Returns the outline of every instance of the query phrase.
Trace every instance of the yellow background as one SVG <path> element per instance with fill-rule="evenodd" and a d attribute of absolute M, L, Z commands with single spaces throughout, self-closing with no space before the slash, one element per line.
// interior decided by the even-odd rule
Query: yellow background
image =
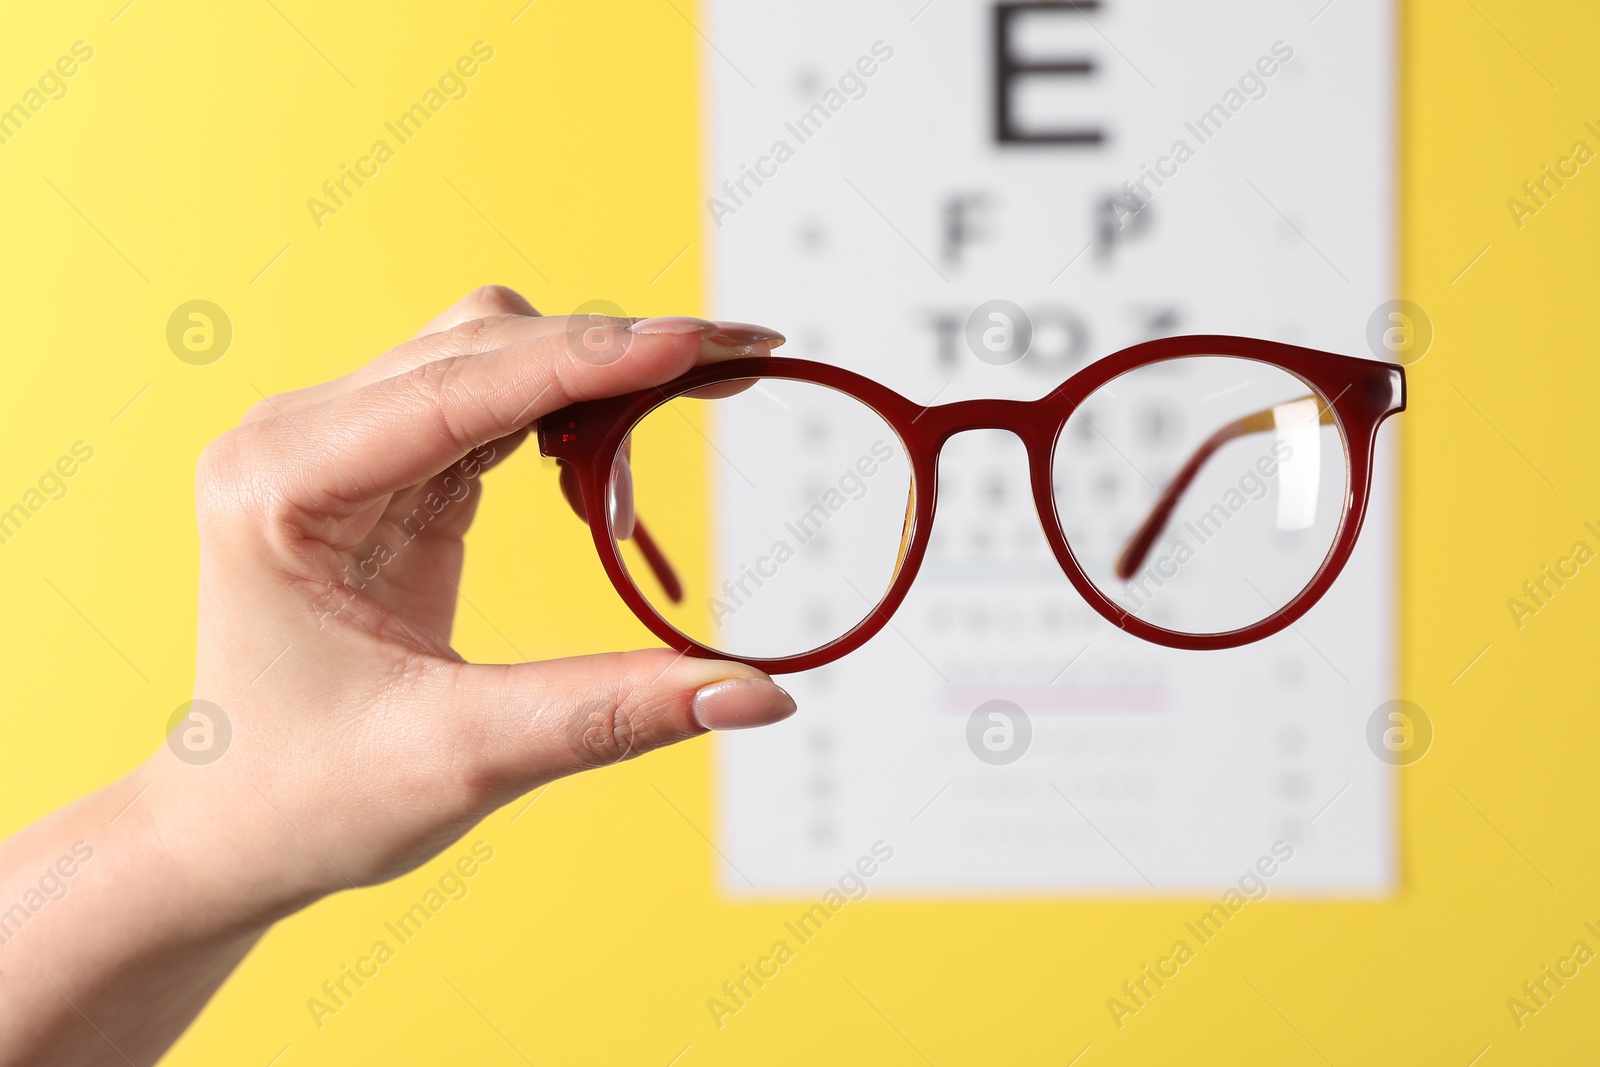
<path fill-rule="evenodd" d="M 1599 8 L 1443 0 L 1404 4 L 1401 292 L 1431 313 L 1437 340 L 1414 372 L 1404 441 L 1403 696 L 1427 709 L 1437 733 L 1429 756 L 1402 772 L 1403 890 L 1390 902 L 1253 905 L 1119 1032 L 1105 1000 L 1171 944 L 1199 902 L 853 904 L 719 1032 L 704 1001 L 777 938 L 794 906 L 723 904 L 713 888 L 710 744 L 704 741 L 554 786 L 531 809 L 507 808 L 410 879 L 329 900 L 273 930 L 168 1059 L 172 1064 L 533 1063 L 1015 1063 L 1140 1063 L 1529 1064 L 1595 1062 L 1600 964 L 1592 963 L 1519 1032 L 1505 1001 L 1600 921 L 1600 751 L 1593 636 L 1600 630 L 1600 573 L 1583 572 L 1519 632 L 1504 603 L 1597 521 L 1595 255 L 1600 179 L 1594 163 L 1518 230 L 1505 201 L 1572 146 L 1600 116 Z M 169 713 L 190 696 L 196 592 L 192 473 L 197 452 L 259 397 L 340 374 L 393 345 L 476 283 L 510 283 L 552 313 L 605 297 L 638 314 L 700 311 L 704 244 L 698 184 L 698 41 L 688 0 L 466 4 L 387 4 L 358 11 L 298 0 L 96 2 L 14 6 L 0 17 L 0 103 L 10 104 L 80 38 L 96 55 L 0 154 L 0 280 L 6 396 L 0 430 L 0 506 L 10 506 L 78 439 L 96 456 L 0 553 L 6 708 L 0 723 L 0 831 L 8 832 L 121 774 L 158 744 Z M 613 595 L 546 467 L 529 451 L 494 473 L 469 556 L 458 645 L 471 657 L 507 660 L 651 643 Z M 450 905 L 319 1032 L 304 1003 L 478 837 L 496 849 L 464 900 Z M 496 51 L 469 87 L 319 231 L 303 203 L 479 39 Z M 198 297 L 226 308 L 237 335 L 224 360 L 201 368 L 174 359 L 163 338 L 171 309 Z"/>

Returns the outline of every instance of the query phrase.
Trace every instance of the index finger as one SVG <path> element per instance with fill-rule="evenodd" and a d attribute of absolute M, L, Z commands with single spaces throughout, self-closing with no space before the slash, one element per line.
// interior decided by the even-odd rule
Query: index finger
<path fill-rule="evenodd" d="M 612 320 L 609 327 L 622 342 L 609 362 L 586 358 L 587 349 L 570 344 L 565 330 L 554 330 L 498 349 L 437 360 L 338 396 L 270 424 L 260 431 L 272 435 L 276 487 L 289 501 L 313 514 L 348 514 L 388 494 L 423 482 L 446 469 L 481 445 L 519 431 L 544 414 L 578 401 L 616 395 L 665 383 L 702 360 L 768 353 L 783 335 L 761 327 L 685 318 L 660 318 L 640 321 Z M 589 328 L 593 317 L 581 316 Z"/>

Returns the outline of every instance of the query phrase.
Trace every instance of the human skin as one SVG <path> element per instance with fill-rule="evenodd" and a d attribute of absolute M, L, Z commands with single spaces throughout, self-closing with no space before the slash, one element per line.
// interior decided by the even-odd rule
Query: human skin
<path fill-rule="evenodd" d="M 507 665 L 469 664 L 449 646 L 467 531 L 483 489 L 480 474 L 521 444 L 538 416 L 579 400 L 618 394 L 668 381 L 701 361 L 769 353 L 783 338 L 764 328 L 680 318 L 614 322 L 626 344 L 620 356 L 585 360 L 570 342 L 573 320 L 542 316 L 511 290 L 491 286 L 471 293 L 410 341 L 344 378 L 262 401 L 201 455 L 196 479 L 201 568 L 195 696 L 222 707 L 232 727 L 224 757 L 199 766 L 164 745 L 131 774 L 0 843 L 0 1064 L 149 1064 L 161 1056 L 271 924 L 333 893 L 393 879 L 435 856 L 491 812 L 546 782 L 715 730 L 764 725 L 790 716 L 796 705 L 767 675 L 745 665 L 691 658 L 659 649 Z M 395 532 L 422 504 L 446 505 L 399 549 Z"/>

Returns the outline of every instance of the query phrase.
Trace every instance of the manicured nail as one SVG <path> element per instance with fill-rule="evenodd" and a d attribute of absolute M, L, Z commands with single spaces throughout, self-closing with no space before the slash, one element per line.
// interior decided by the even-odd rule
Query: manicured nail
<path fill-rule="evenodd" d="M 716 321 L 715 331 L 706 338 L 709 342 L 727 347 L 743 347 L 765 344 L 775 347 L 785 344 L 786 338 L 782 333 L 759 325 L 727 321 Z"/>
<path fill-rule="evenodd" d="M 717 324 L 698 318 L 673 316 L 643 319 L 634 323 L 629 329 L 631 333 L 638 335 L 666 334 L 673 335 L 709 334 L 717 328 Z"/>
<path fill-rule="evenodd" d="M 697 690 L 692 701 L 693 714 L 700 725 L 710 730 L 742 729 L 767 725 L 786 719 L 796 711 L 796 704 L 789 694 L 770 680 L 763 678 L 742 678 L 722 681 Z"/>

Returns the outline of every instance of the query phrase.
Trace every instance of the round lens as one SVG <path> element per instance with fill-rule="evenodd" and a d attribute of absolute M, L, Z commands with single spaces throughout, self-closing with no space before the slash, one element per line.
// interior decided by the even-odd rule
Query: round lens
<path fill-rule="evenodd" d="M 1122 609 L 1155 626 L 1192 635 L 1228 632 L 1258 623 L 1293 601 L 1308 586 L 1335 543 L 1348 491 L 1349 464 L 1344 440 L 1327 398 L 1299 377 L 1268 364 L 1231 356 L 1195 356 L 1150 364 L 1117 377 L 1091 394 L 1069 417 L 1056 446 L 1052 470 L 1056 515 L 1073 556 L 1095 586 Z"/>
<path fill-rule="evenodd" d="M 723 654 L 747 658 L 782 658 L 814 650 L 843 636 L 869 615 L 891 587 L 909 540 L 913 498 L 910 462 L 899 436 L 877 412 L 846 393 L 807 382 L 766 377 L 723 384 L 663 403 L 637 423 L 614 464 L 607 504 L 612 531 L 631 581 L 655 611 L 687 637 Z M 705 544 L 683 502 L 707 491 L 712 505 L 710 545 Z M 679 590 L 650 558 L 657 551 L 677 573 Z M 682 458 L 702 454 L 708 467 Z"/>

